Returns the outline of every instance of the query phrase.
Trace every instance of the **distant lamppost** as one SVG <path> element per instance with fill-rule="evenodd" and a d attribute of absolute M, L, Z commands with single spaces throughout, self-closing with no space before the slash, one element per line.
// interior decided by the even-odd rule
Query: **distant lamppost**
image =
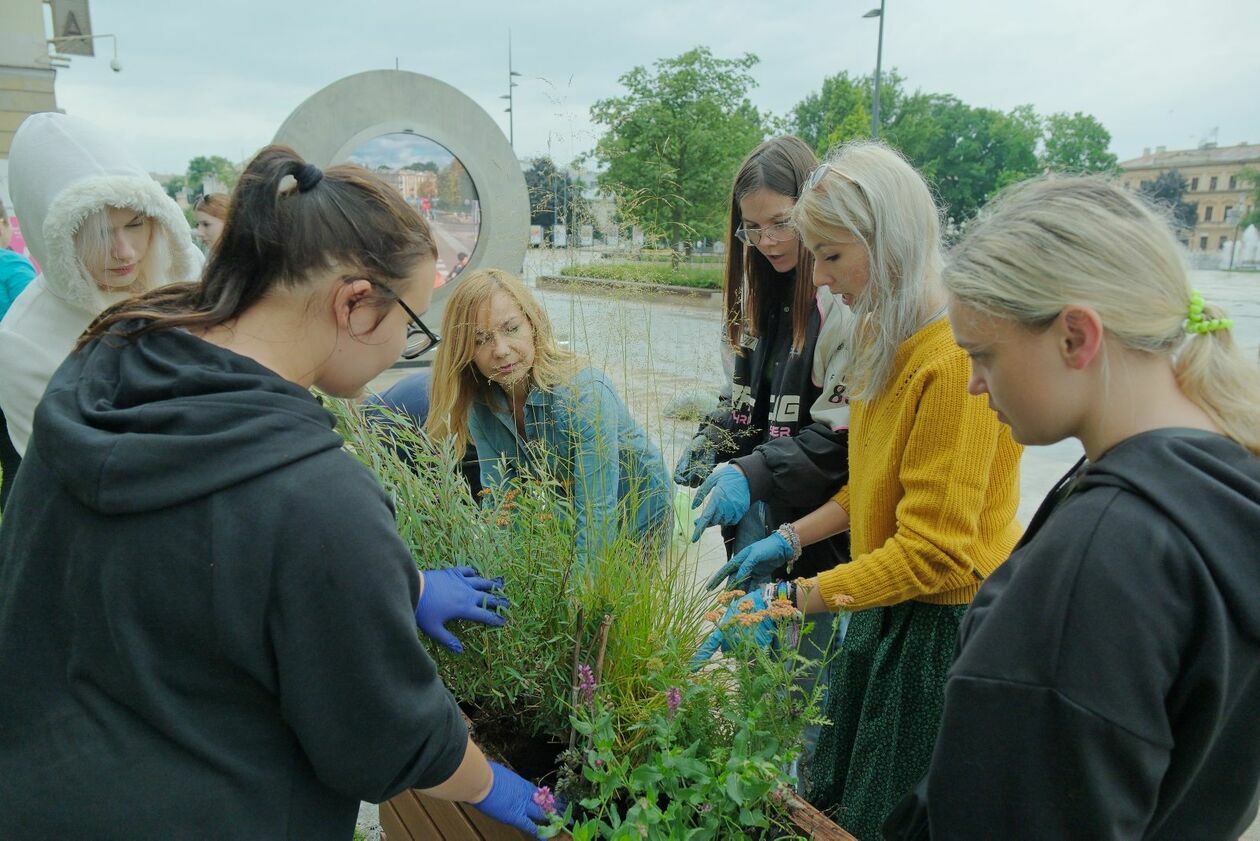
<path fill-rule="evenodd" d="M 862 16 L 865 18 L 879 18 L 879 29 L 877 51 L 877 63 L 875 77 L 872 113 L 872 139 L 879 139 L 880 115 L 881 72 L 882 58 L 882 44 L 885 14 L 885 0 L 880 0 L 880 8 L 872 9 Z"/>
<path fill-rule="evenodd" d="M 509 104 L 505 111 L 509 116 L 509 143 L 514 149 L 514 104 L 513 89 L 519 85 L 514 81 L 514 77 L 520 76 L 523 74 L 513 71 L 511 41 L 511 33 L 509 29 L 508 38 L 508 76 L 509 88 L 508 93 L 499 97 L 499 98 L 508 100 Z"/>
<path fill-rule="evenodd" d="M 1246 208 L 1245 203 L 1248 197 L 1248 193 L 1239 193 L 1237 204 L 1228 211 L 1227 216 L 1227 222 L 1233 221 L 1234 235 L 1230 254 L 1229 271 L 1232 271 L 1234 267 L 1234 262 L 1237 250 L 1237 243 L 1240 224 L 1246 213 Z"/>

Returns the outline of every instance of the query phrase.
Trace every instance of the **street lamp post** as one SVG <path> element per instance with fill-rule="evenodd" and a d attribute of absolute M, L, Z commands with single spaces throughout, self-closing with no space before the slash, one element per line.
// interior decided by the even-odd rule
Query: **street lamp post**
<path fill-rule="evenodd" d="M 514 149 L 514 104 L 513 89 L 519 85 L 514 81 L 514 77 L 522 76 L 522 74 L 513 70 L 512 60 L 511 37 L 511 33 L 509 29 L 508 36 L 508 93 L 499 97 L 499 98 L 508 100 L 509 104 L 505 111 L 509 116 L 509 143 Z"/>
<path fill-rule="evenodd" d="M 874 86 L 874 93 L 872 111 L 872 139 L 879 139 L 880 115 L 881 72 L 882 58 L 882 42 L 884 29 L 885 9 L 885 0 L 880 0 L 880 8 L 872 9 L 862 16 L 866 18 L 879 18 L 879 28 L 877 48 L 877 61 Z"/>
<path fill-rule="evenodd" d="M 1232 215 L 1234 219 L 1226 221 L 1232 221 L 1234 230 L 1233 242 L 1230 247 L 1231 251 L 1230 256 L 1229 271 L 1233 271 L 1235 258 L 1237 250 L 1237 243 L 1240 224 L 1245 215 L 1245 204 L 1247 197 L 1247 193 L 1239 193 L 1237 204 L 1227 213 L 1227 217 Z"/>

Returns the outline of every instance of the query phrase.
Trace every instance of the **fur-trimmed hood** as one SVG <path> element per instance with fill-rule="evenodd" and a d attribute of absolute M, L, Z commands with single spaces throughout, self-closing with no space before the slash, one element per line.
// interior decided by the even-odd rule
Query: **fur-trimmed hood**
<path fill-rule="evenodd" d="M 105 205 L 136 210 L 156 221 L 145 278 L 149 287 L 197 279 L 203 261 L 192 241 L 189 226 L 179 207 L 121 144 L 84 119 L 58 113 L 37 113 L 27 118 L 16 131 L 10 151 L 10 187 L 16 215 L 21 219 L 28 248 L 43 269 L 43 285 L 58 298 L 94 313 L 123 296 L 101 293 L 84 270 L 75 252 L 74 235 L 87 216 Z"/>

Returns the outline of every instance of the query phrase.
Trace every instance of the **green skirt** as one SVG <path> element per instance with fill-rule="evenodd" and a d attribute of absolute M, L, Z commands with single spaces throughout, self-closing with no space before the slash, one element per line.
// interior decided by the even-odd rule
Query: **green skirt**
<path fill-rule="evenodd" d="M 861 841 L 880 839 L 880 826 L 897 802 L 916 785 L 929 766 L 942 712 L 945 680 L 955 654 L 959 625 L 968 605 L 938 605 L 912 601 L 886 608 L 869 609 L 853 615 L 844 644 L 832 662 L 825 711 L 830 722 L 820 735 L 813 762 L 812 786 L 808 799 Z"/>

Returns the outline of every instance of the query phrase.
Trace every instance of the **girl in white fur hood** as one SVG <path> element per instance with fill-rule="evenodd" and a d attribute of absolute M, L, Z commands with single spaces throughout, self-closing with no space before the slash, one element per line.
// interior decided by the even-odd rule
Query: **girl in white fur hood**
<path fill-rule="evenodd" d="M 104 309 L 131 296 L 168 283 L 198 279 L 202 261 L 182 212 L 123 146 L 83 119 L 56 113 L 39 113 L 26 118 L 13 139 L 10 155 L 11 194 L 30 252 L 44 270 L 16 300 L 0 324 L 0 402 L 14 447 L 23 455 L 28 445 L 34 412 L 52 375 L 70 353 L 81 333 Z"/>

